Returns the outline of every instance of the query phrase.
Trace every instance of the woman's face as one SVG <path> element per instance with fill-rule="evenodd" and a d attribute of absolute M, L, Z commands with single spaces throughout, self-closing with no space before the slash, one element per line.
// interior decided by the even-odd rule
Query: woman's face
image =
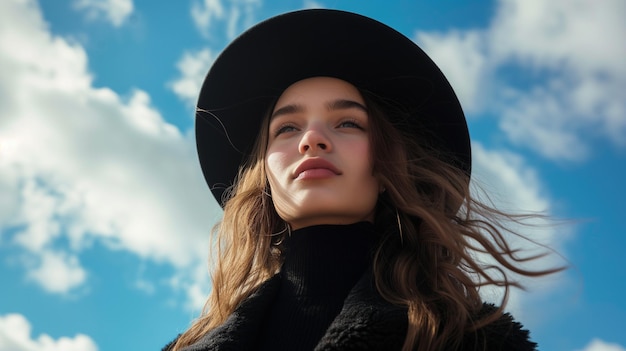
<path fill-rule="evenodd" d="M 373 168 L 370 153 L 369 130 L 369 119 L 363 98 L 354 86 L 342 80 L 326 77 L 314 77 L 297 82 L 285 90 L 276 103 L 270 122 L 268 144 L 265 161 L 273 201 L 278 214 L 295 229 L 318 224 L 349 224 L 364 220 L 373 222 L 375 206 L 379 191 L 379 184 L 372 174 Z"/>

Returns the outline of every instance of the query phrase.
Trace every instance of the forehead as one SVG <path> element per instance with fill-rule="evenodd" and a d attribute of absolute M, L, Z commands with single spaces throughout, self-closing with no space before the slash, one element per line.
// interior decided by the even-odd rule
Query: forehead
<path fill-rule="evenodd" d="M 287 104 L 303 104 L 321 102 L 323 103 L 335 99 L 343 99 L 352 100 L 363 104 L 364 102 L 359 90 L 352 84 L 341 79 L 329 77 L 314 77 L 298 81 L 287 88 L 280 96 L 275 106 L 275 110 Z"/>

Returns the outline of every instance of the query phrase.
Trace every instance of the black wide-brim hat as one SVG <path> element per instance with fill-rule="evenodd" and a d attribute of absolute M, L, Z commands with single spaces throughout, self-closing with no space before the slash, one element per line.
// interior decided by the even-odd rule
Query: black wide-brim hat
<path fill-rule="evenodd" d="M 227 46 L 213 64 L 206 77 L 199 96 L 196 115 L 196 137 L 198 153 L 203 174 L 214 196 L 223 207 L 223 191 L 234 182 L 240 168 L 248 158 L 261 127 L 262 119 L 283 91 L 293 83 L 306 78 L 324 76 L 339 78 L 384 99 L 392 100 L 410 112 L 410 121 L 402 121 L 402 130 L 420 138 L 428 137 L 427 143 L 438 152 L 439 157 L 459 168 L 469 176 L 471 168 L 471 155 L 469 133 L 461 106 L 450 84 L 437 66 L 414 42 L 395 30 L 375 20 L 357 14 L 336 10 L 314 9 L 287 13 L 271 18 L 252 27 Z"/>

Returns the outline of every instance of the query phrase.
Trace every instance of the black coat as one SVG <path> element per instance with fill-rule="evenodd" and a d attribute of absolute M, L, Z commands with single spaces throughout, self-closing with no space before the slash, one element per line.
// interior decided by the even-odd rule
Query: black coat
<path fill-rule="evenodd" d="M 315 348 L 316 351 L 347 350 L 399 350 L 403 344 L 407 329 L 407 308 L 393 305 L 382 299 L 372 286 L 371 274 L 366 274 L 353 288 L 344 302 L 343 309 L 331 324 Z M 207 334 L 194 344 L 184 349 L 185 351 L 234 350 L 255 350 L 256 336 L 262 325 L 266 311 L 271 305 L 277 293 L 280 279 L 278 275 L 263 283 L 259 290 L 242 303 L 224 323 Z M 529 332 L 523 329 L 521 324 L 517 322 L 508 314 L 504 314 L 500 319 L 474 333 L 468 333 L 464 339 L 460 350 L 467 351 L 483 350 L 488 351 L 504 350 L 511 351 L 536 351 L 536 344 L 529 340 Z M 481 313 L 488 313 L 495 310 L 495 306 L 486 304 Z M 171 344 L 162 349 L 166 351 Z"/>

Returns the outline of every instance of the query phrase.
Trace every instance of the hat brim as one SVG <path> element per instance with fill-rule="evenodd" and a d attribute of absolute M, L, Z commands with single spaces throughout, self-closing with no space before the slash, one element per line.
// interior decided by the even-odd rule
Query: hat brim
<path fill-rule="evenodd" d="M 444 159 L 470 175 L 471 155 L 469 133 L 461 106 L 450 84 L 434 62 L 412 41 L 397 31 L 375 20 L 357 14 L 336 10 L 316 9 L 292 12 L 277 16 L 260 23 L 245 32 L 226 47 L 213 64 L 206 77 L 199 96 L 196 117 L 196 139 L 199 159 L 204 176 L 214 196 L 223 207 L 223 191 L 233 183 L 240 166 L 247 160 L 259 133 L 262 120 L 271 105 L 288 86 L 302 79 L 318 76 L 337 77 L 383 98 L 392 100 L 411 112 L 411 125 L 415 127 L 415 135 L 425 135 L 420 129 L 428 129 L 429 143 L 437 148 Z"/>

